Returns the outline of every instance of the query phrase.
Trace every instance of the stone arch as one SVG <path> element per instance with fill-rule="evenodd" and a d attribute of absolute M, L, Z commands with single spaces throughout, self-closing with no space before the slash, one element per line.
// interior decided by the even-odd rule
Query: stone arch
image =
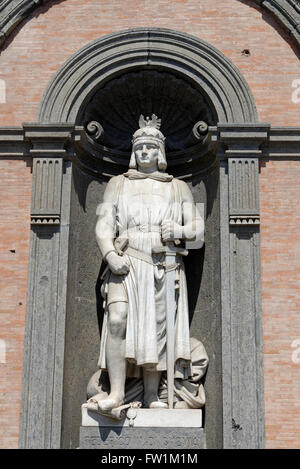
<path fill-rule="evenodd" d="M 88 99 L 95 90 L 111 79 L 124 73 L 140 69 L 153 69 L 174 72 L 182 76 L 205 94 L 215 111 L 219 122 L 256 122 L 258 118 L 254 100 L 249 87 L 239 71 L 232 62 L 215 48 L 202 40 L 186 34 L 167 29 L 153 28 L 137 28 L 108 35 L 89 43 L 67 60 L 51 80 L 42 98 L 37 118 L 38 122 L 78 122 L 77 118 Z"/>

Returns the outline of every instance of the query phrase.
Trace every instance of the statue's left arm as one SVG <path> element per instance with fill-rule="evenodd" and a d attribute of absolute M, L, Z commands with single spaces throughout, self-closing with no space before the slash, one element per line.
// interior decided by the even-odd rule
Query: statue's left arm
<path fill-rule="evenodd" d="M 183 181 L 178 180 L 178 184 L 180 184 L 180 190 L 182 201 L 182 224 L 178 224 L 172 220 L 167 220 L 162 223 L 162 237 L 164 241 L 176 239 L 182 239 L 188 241 L 197 241 L 203 237 L 204 229 L 204 221 L 199 212 L 195 203 L 191 192 L 187 184 Z"/>

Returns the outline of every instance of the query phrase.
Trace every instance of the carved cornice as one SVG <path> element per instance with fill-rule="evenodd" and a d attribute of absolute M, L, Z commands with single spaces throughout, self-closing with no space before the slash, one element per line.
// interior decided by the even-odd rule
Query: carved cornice
<path fill-rule="evenodd" d="M 220 145 L 219 157 L 228 157 L 226 140 L 232 139 L 230 143 L 239 142 L 240 147 L 239 154 L 242 155 L 245 142 L 255 141 L 260 141 L 259 159 L 300 159 L 300 127 L 271 127 L 267 124 L 235 124 L 225 125 L 221 125 L 209 127 L 208 135 L 209 139 L 208 143 L 212 145 Z M 32 141 L 33 137 L 37 141 L 55 142 L 64 141 L 67 152 L 64 151 L 60 154 L 65 158 L 69 158 L 71 149 L 76 145 L 81 145 L 87 137 L 83 127 L 77 127 L 67 124 L 26 124 L 22 127 L 0 127 L 0 158 L 16 157 L 17 158 L 30 158 L 34 156 Z M 249 153 L 249 145 L 245 150 Z"/>
<path fill-rule="evenodd" d="M 261 149 L 262 153 L 260 157 L 261 160 L 279 160 L 279 159 L 288 161 L 289 160 L 300 160 L 300 127 L 271 127 L 267 141 L 261 145 Z"/>
<path fill-rule="evenodd" d="M 74 126 L 67 124 L 49 124 L 45 125 L 37 123 L 24 123 L 22 127 L 0 127 L 0 158 L 18 158 L 51 157 L 69 158 L 69 151 L 72 135 L 74 131 Z"/>
<path fill-rule="evenodd" d="M 25 142 L 24 135 L 24 129 L 21 127 L 2 127 L 0 130 L 0 158 L 25 158 L 30 157 L 29 148 L 29 143 Z"/>

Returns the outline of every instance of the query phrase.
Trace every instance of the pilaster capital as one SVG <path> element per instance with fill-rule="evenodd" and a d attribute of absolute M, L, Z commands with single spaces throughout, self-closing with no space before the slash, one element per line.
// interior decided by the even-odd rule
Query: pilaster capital
<path fill-rule="evenodd" d="M 248 124 L 218 124 L 217 129 L 217 134 L 219 142 L 223 143 L 224 147 L 225 155 L 228 158 L 259 158 L 262 153 L 260 146 L 269 140 L 270 126 L 268 123 L 250 123 Z"/>
<path fill-rule="evenodd" d="M 24 139 L 30 143 L 31 147 L 29 151 L 30 155 L 34 158 L 45 158 L 49 157 L 56 158 L 62 158 L 66 156 L 66 144 L 71 140 L 72 132 L 74 129 L 74 125 L 70 124 L 57 124 L 23 123 Z"/>

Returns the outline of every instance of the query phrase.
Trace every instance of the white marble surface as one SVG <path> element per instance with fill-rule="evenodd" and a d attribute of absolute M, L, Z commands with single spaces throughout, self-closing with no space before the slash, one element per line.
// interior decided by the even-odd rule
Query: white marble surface
<path fill-rule="evenodd" d="M 171 427 L 202 428 L 202 409 L 134 409 L 134 414 L 136 415 L 132 422 L 134 427 Z M 126 427 L 130 426 L 130 419 L 126 417 L 124 420 L 120 421 L 114 420 L 88 410 L 85 404 L 82 407 L 82 426 L 87 427 Z"/>

